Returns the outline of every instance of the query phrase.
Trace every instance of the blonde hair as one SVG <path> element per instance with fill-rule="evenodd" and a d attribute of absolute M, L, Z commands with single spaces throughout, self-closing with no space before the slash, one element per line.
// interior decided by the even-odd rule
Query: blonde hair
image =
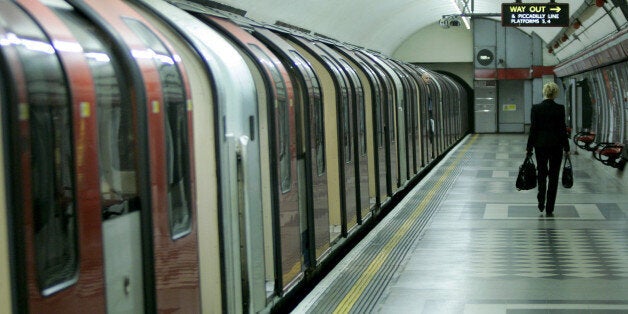
<path fill-rule="evenodd" d="M 552 82 L 547 82 L 543 87 L 543 96 L 547 99 L 555 99 L 558 95 L 559 91 L 558 86 L 556 83 Z"/>

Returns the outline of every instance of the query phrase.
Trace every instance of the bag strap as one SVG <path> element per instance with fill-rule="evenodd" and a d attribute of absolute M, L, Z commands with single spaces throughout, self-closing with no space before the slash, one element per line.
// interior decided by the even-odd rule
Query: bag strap
<path fill-rule="evenodd" d="M 532 158 L 532 154 L 527 154 L 525 159 L 524 162 L 525 163 L 530 163 L 534 164 L 534 162 Z"/>
<path fill-rule="evenodd" d="M 564 166 L 566 167 L 567 166 L 571 167 L 572 165 L 572 163 L 569 155 L 566 155 L 565 158 Z"/>

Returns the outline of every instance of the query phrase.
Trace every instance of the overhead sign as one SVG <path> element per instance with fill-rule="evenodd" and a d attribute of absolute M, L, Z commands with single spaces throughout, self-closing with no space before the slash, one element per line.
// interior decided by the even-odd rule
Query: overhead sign
<path fill-rule="evenodd" d="M 502 26 L 514 26 L 545 27 L 565 27 L 569 26 L 569 3 L 503 3 L 501 15 L 502 21 Z"/>

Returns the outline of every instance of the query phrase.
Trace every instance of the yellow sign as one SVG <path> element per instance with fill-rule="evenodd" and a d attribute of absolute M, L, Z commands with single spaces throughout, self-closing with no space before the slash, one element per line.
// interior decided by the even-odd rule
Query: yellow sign
<path fill-rule="evenodd" d="M 91 109 L 90 104 L 89 102 L 81 102 L 80 105 L 80 114 L 81 118 L 85 118 L 90 117 L 91 113 Z"/>
<path fill-rule="evenodd" d="M 521 3 L 502 3 L 502 10 L 501 14 L 502 20 L 502 26 L 529 26 L 536 27 L 540 26 L 547 27 L 564 27 L 569 26 L 569 3 L 553 3 L 529 3 L 525 4 Z"/>
<path fill-rule="evenodd" d="M 516 111 L 517 109 L 517 105 L 515 104 L 506 104 L 504 105 L 503 106 L 503 111 Z"/>
<path fill-rule="evenodd" d="M 159 113 L 160 113 L 160 105 L 159 101 L 155 100 L 151 102 L 152 106 L 152 113 L 156 114 Z"/>

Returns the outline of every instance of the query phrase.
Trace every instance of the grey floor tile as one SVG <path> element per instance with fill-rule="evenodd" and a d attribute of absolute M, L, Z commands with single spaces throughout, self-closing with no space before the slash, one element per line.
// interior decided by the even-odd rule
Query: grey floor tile
<path fill-rule="evenodd" d="M 487 135 L 479 136 L 458 163 L 447 183 L 447 191 L 432 200 L 435 210 L 431 212 L 429 223 L 415 236 L 416 241 L 403 261 L 389 261 L 401 265 L 386 284 L 375 311 L 383 313 L 628 313 L 628 216 L 628 176 L 621 177 L 584 153 L 572 156 L 575 180 L 574 188 L 569 189 L 559 188 L 554 217 L 550 218 L 537 211 L 536 190 L 516 191 L 514 185 L 518 167 L 523 160 L 527 137 L 523 135 Z M 454 164 L 453 159 L 448 159 L 443 166 Z M 486 214 L 492 208 L 494 216 Z M 436 173 L 441 174 L 443 170 L 437 168 Z M 384 242 L 376 248 L 381 251 Z"/>

